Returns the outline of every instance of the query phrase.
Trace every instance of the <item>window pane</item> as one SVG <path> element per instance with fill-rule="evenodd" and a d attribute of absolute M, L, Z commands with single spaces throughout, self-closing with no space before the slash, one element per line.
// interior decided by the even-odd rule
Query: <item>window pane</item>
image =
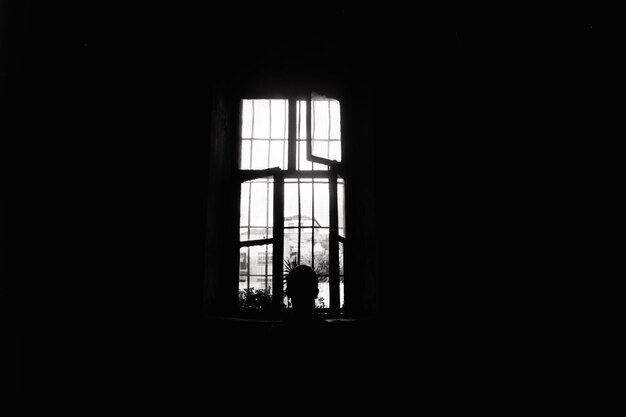
<path fill-rule="evenodd" d="M 340 276 L 340 308 L 343 309 L 345 301 L 344 300 L 344 276 Z"/>
<path fill-rule="evenodd" d="M 266 291 L 270 289 L 271 283 L 270 285 L 271 279 L 271 277 L 263 276 L 252 276 L 251 274 L 250 278 L 250 282 L 249 287 L 252 289 L 261 290 Z M 268 292 L 268 298 L 269 296 L 269 290 Z M 252 264 L 254 263 L 253 261 Z"/>
<path fill-rule="evenodd" d="M 250 161 L 250 157 L 251 141 L 249 140 L 242 140 L 241 157 L 240 165 L 241 169 L 251 169 Z"/>
<path fill-rule="evenodd" d="M 330 168 L 327 165 L 318 163 L 314 163 L 313 166 L 313 170 L 317 170 L 326 171 Z"/>
<path fill-rule="evenodd" d="M 269 140 L 253 140 L 252 145 L 252 162 L 251 169 L 265 169 L 269 168 Z"/>
<path fill-rule="evenodd" d="M 341 130 L 340 125 L 341 127 L 340 116 L 340 105 L 338 100 L 329 100 L 330 110 L 330 139 L 341 139 Z"/>
<path fill-rule="evenodd" d="M 313 100 L 312 103 L 313 107 L 312 108 L 312 139 L 329 139 L 329 130 L 330 126 L 329 121 L 329 104 L 328 100 Z"/>
<path fill-rule="evenodd" d="M 313 94 L 312 109 L 312 116 L 313 120 L 312 125 L 312 154 L 313 156 L 331 160 L 341 161 L 341 125 L 340 106 L 339 101 L 333 99 L 329 99 L 319 95 Z M 314 169 L 328 169 L 322 164 L 318 165 L 314 165 Z"/>
<path fill-rule="evenodd" d="M 273 218 L 274 214 L 273 207 L 273 182 L 269 182 L 271 183 L 268 183 L 268 198 L 267 196 L 268 202 L 267 221 L 267 225 L 270 229 L 273 225 Z M 272 237 L 271 233 L 269 233 L 269 237 Z"/>
<path fill-rule="evenodd" d="M 298 247 L 300 247 L 300 264 L 305 264 L 311 266 L 312 254 L 312 229 L 300 229 L 300 239 L 298 235 L 298 229 L 285 229 L 284 234 L 284 257 L 282 258 L 292 261 L 298 262 Z"/>
<path fill-rule="evenodd" d="M 317 298 L 315 301 L 316 308 L 330 308 L 330 293 L 329 286 L 328 277 L 318 277 L 318 283 L 319 293 Z"/>
<path fill-rule="evenodd" d="M 300 182 L 300 202 L 301 226 L 313 226 L 312 187 L 312 182 L 304 183 Z"/>
<path fill-rule="evenodd" d="M 306 141 L 297 141 L 297 145 L 298 149 L 297 148 L 298 157 L 297 166 L 297 170 L 320 170 L 324 171 L 329 169 L 327 165 L 317 163 L 313 163 L 308 161 L 306 151 Z M 311 145 L 313 146 L 314 141 Z M 326 156 L 323 157 L 326 158 Z"/>
<path fill-rule="evenodd" d="M 245 182 L 241 184 L 240 210 L 240 226 L 248 226 L 249 224 L 248 220 L 249 210 L 249 192 L 250 186 L 249 182 Z"/>
<path fill-rule="evenodd" d="M 298 258 L 298 229 L 284 229 L 284 254 L 283 259 L 292 262 L 297 262 Z"/>
<path fill-rule="evenodd" d="M 313 257 L 314 269 L 317 275 L 329 275 L 329 229 L 320 229 L 316 228 L 314 232 L 314 244 L 313 251 L 314 255 Z"/>
<path fill-rule="evenodd" d="M 344 251 L 344 246 L 343 242 L 338 242 L 339 258 L 339 269 L 340 291 L 340 304 L 341 308 L 344 308 Z M 341 228 L 340 230 L 340 236 L 341 234 Z"/>
<path fill-rule="evenodd" d="M 252 120 L 253 128 L 253 138 L 268 139 L 270 138 L 270 100 L 253 100 L 253 122 Z"/>
<path fill-rule="evenodd" d="M 341 142 L 339 141 L 330 141 L 329 144 L 329 157 L 327 157 L 331 160 L 341 161 Z"/>
<path fill-rule="evenodd" d="M 305 101 L 299 100 L 296 109 L 296 120 L 298 124 L 297 135 L 297 139 L 306 139 L 306 114 L 307 102 Z"/>
<path fill-rule="evenodd" d="M 282 169 L 286 169 L 288 124 L 288 100 L 242 100 L 242 122 L 241 131 L 242 135 L 240 169 L 253 169 L 257 170 L 278 167 Z M 270 146 L 270 137 L 275 142 Z"/>
<path fill-rule="evenodd" d="M 312 155 L 328 159 L 329 156 L 328 151 L 328 141 L 326 141 L 312 140 Z"/>
<path fill-rule="evenodd" d="M 300 264 L 308 265 L 312 267 L 313 234 L 311 229 L 301 229 L 300 246 Z"/>
<path fill-rule="evenodd" d="M 241 184 L 240 226 L 240 237 L 241 241 L 271 238 L 273 233 L 273 179 L 264 178 L 245 182 Z M 242 228 L 252 227 L 248 238 L 248 231 Z"/>
<path fill-rule="evenodd" d="M 242 290 L 252 289 L 259 290 L 265 293 L 247 299 L 248 307 L 253 307 L 252 303 L 256 301 L 260 303 L 269 301 L 272 285 L 273 245 L 258 245 L 260 246 L 244 247 L 240 248 L 239 279 L 240 302 L 241 304 L 245 295 Z M 267 300 L 262 300 L 264 296 Z M 261 307 L 261 305 L 256 306 Z"/>
<path fill-rule="evenodd" d="M 248 247 L 241 247 L 240 250 L 239 274 L 239 290 L 246 289 L 248 286 L 248 282 L 249 260 L 249 252 Z"/>
<path fill-rule="evenodd" d="M 288 107 L 287 100 L 271 100 L 271 138 L 276 139 L 283 139 L 287 138 L 287 125 L 288 119 L 287 115 Z"/>
<path fill-rule="evenodd" d="M 307 160 L 306 147 L 306 141 L 298 141 L 297 144 L 298 161 L 297 168 L 299 170 L 313 170 L 313 163 Z"/>
<path fill-rule="evenodd" d="M 268 187 L 267 183 L 261 183 L 253 182 L 251 185 L 251 196 L 250 223 L 254 226 L 262 226 L 267 225 L 268 209 L 267 205 L 268 203 Z"/>
<path fill-rule="evenodd" d="M 251 138 L 252 134 L 252 100 L 243 100 L 242 107 L 242 121 L 241 132 L 242 138 Z"/>
<path fill-rule="evenodd" d="M 261 227 L 251 227 L 250 230 L 250 239 L 248 240 L 256 240 L 267 239 L 272 237 L 272 230 L 271 228 Z"/>
<path fill-rule="evenodd" d="M 339 275 L 342 276 L 344 275 L 344 246 L 343 242 L 338 242 L 339 250 Z"/>
<path fill-rule="evenodd" d="M 284 155 L 285 141 L 271 141 L 270 146 L 270 160 L 268 168 L 278 167 L 282 169 L 286 168 L 284 161 L 285 160 Z"/>
<path fill-rule="evenodd" d="M 313 227 L 312 189 L 312 185 L 311 181 L 306 183 L 285 183 L 284 198 L 285 204 L 284 209 L 285 227 L 302 226 Z M 298 184 L 300 190 L 300 194 L 298 197 Z M 300 217 L 300 223 L 298 223 L 298 217 Z"/>
<path fill-rule="evenodd" d="M 338 219 L 339 235 L 345 237 L 345 209 L 344 205 L 345 201 L 345 191 L 344 180 L 338 177 L 337 186 L 337 197 Z"/>
<path fill-rule="evenodd" d="M 272 269 L 273 264 L 272 247 L 274 245 L 259 245 L 250 247 L 250 271 L 251 275 L 262 276 L 268 276 L 270 282 L 267 284 L 271 285 Z"/>
<path fill-rule="evenodd" d="M 297 183 L 288 183 L 286 182 L 284 186 L 284 219 L 285 217 L 284 227 L 298 226 L 298 210 L 297 187 L 298 187 Z"/>
<path fill-rule="evenodd" d="M 314 212 L 315 226 L 329 227 L 329 187 L 328 183 L 322 183 L 316 182 L 314 185 Z"/>

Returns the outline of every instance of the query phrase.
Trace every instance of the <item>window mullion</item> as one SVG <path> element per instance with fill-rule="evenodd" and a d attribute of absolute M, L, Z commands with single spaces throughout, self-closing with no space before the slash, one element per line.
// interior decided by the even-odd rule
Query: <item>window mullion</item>
<path fill-rule="evenodd" d="M 249 168 L 252 169 L 253 152 L 254 138 L 254 132 L 255 112 L 255 100 L 252 100 L 252 107 L 251 128 L 250 143 L 250 147 Z"/>
<path fill-rule="evenodd" d="M 298 179 L 297 185 L 298 195 L 298 256 L 297 263 L 299 266 L 301 259 L 301 232 L 302 228 L 301 211 L 301 192 L 300 188 L 301 186 L 301 182 L 299 178 Z"/>
<path fill-rule="evenodd" d="M 270 216 L 269 210 L 270 206 L 269 199 L 270 194 L 269 190 L 270 188 L 269 183 L 269 179 L 266 179 L 266 235 L 266 239 L 269 235 L 269 214 Z M 268 263 L 267 259 L 268 255 L 268 245 L 265 248 L 265 288 L 267 291 L 268 275 Z"/>
<path fill-rule="evenodd" d="M 282 173 L 274 174 L 274 189 L 273 236 L 274 241 L 273 248 L 273 268 L 272 291 L 272 296 L 274 307 L 278 309 L 282 308 L 283 304 L 283 282 L 282 272 L 283 268 L 282 261 L 283 257 L 284 235 L 284 178 Z"/>
<path fill-rule="evenodd" d="M 288 126 L 288 171 L 296 171 L 296 150 L 297 122 L 296 118 L 297 108 L 296 110 L 297 102 L 297 98 L 293 96 L 289 98 L 289 112 L 288 117 L 289 121 Z"/>
<path fill-rule="evenodd" d="M 339 271 L 338 222 L 337 185 L 337 171 L 334 166 L 330 168 L 331 175 L 329 179 L 329 204 L 330 208 L 329 219 L 330 232 L 329 241 L 329 279 L 330 301 L 330 309 L 335 313 L 340 313 L 340 294 Z"/>
<path fill-rule="evenodd" d="M 330 141 L 331 133 L 332 119 L 330 101 L 327 101 L 328 113 L 328 126 L 327 147 L 327 153 L 326 157 L 329 161 L 330 159 Z"/>
<path fill-rule="evenodd" d="M 308 161 L 312 161 L 312 128 L 314 128 L 312 125 L 312 104 L 311 95 L 309 92 L 306 102 L 306 153 Z"/>
<path fill-rule="evenodd" d="M 315 261 L 314 263 L 315 257 L 314 251 L 315 241 L 315 183 L 313 178 L 311 178 L 311 212 L 312 216 L 311 221 L 312 233 L 311 238 L 312 236 L 311 243 L 311 267 L 315 270 Z"/>
<path fill-rule="evenodd" d="M 271 152 L 272 136 L 271 132 L 272 122 L 272 101 L 268 99 L 269 105 L 268 104 L 269 112 L 269 129 L 267 151 L 267 167 L 270 168 L 271 160 Z"/>

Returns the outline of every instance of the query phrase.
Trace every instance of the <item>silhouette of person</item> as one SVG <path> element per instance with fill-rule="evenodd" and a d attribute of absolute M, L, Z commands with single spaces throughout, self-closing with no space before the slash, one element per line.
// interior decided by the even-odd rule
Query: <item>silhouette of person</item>
<path fill-rule="evenodd" d="M 299 319 L 313 318 L 315 315 L 315 300 L 319 293 L 318 282 L 318 278 L 312 267 L 305 265 L 298 265 L 291 270 L 287 276 L 286 283 L 286 296 L 290 299 L 294 316 Z"/>

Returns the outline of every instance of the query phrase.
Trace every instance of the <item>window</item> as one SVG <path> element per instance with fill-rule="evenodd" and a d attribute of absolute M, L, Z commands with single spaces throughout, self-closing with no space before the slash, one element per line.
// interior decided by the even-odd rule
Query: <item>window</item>
<path fill-rule="evenodd" d="M 248 269 L 247 254 L 247 252 L 243 252 L 241 253 L 240 254 L 240 273 L 247 273 Z"/>
<path fill-rule="evenodd" d="M 271 264 L 273 259 L 272 252 L 268 253 L 264 251 L 258 252 L 258 256 L 257 261 L 259 265 Z"/>
<path fill-rule="evenodd" d="M 345 242 L 344 181 L 341 175 L 341 118 L 339 101 L 313 94 L 309 97 L 295 97 L 275 99 L 245 99 L 241 102 L 239 170 L 240 174 L 240 259 L 248 262 L 245 268 L 240 266 L 239 289 L 263 290 L 270 294 L 275 305 L 286 305 L 283 284 L 283 262 L 310 265 L 316 272 L 319 279 L 320 294 L 318 298 L 318 307 L 337 312 L 343 307 L 343 246 Z M 249 259 L 257 260 L 253 266 Z"/>

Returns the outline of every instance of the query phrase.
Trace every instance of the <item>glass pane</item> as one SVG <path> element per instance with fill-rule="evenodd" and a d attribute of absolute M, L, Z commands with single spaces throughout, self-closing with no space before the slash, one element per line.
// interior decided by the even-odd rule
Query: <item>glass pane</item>
<path fill-rule="evenodd" d="M 273 181 L 268 183 L 268 192 L 269 190 L 268 197 L 268 209 L 267 222 L 267 226 L 272 229 L 274 216 L 273 205 Z M 272 237 L 271 233 L 270 231 L 269 237 Z"/>
<path fill-rule="evenodd" d="M 313 93 L 312 102 L 312 116 L 313 120 L 312 125 L 312 155 L 318 157 L 330 160 L 341 161 L 341 146 L 340 142 L 341 136 L 341 126 L 340 105 L 339 101 L 332 99 Z M 314 169 L 328 169 L 321 165 L 314 165 Z"/>
<path fill-rule="evenodd" d="M 268 298 L 270 293 L 269 289 L 271 284 L 270 283 L 271 277 L 263 276 L 252 276 L 251 274 L 249 288 L 252 289 L 266 291 Z"/>
<path fill-rule="evenodd" d="M 268 139 L 270 138 L 270 100 L 253 100 L 253 117 L 252 124 L 253 138 Z"/>
<path fill-rule="evenodd" d="M 326 171 L 330 168 L 327 165 L 318 163 L 314 163 L 313 166 L 313 170 L 320 170 L 324 171 L 325 169 Z"/>
<path fill-rule="evenodd" d="M 263 246 L 244 247 L 240 249 L 239 278 L 239 298 L 240 306 L 246 308 L 258 309 L 270 306 L 271 299 L 273 250 L 272 245 L 261 245 Z"/>
<path fill-rule="evenodd" d="M 329 187 L 328 183 L 320 183 L 316 182 L 314 185 L 314 212 L 315 226 L 329 227 Z"/>
<path fill-rule="evenodd" d="M 312 244 L 312 229 L 300 229 L 300 238 L 299 240 L 298 229 L 285 229 L 284 234 L 284 254 L 283 259 L 298 263 L 298 248 L 300 244 L 300 258 L 299 263 L 311 266 Z"/>
<path fill-rule="evenodd" d="M 340 105 L 338 100 L 329 100 L 330 110 L 330 139 L 341 139 L 341 130 L 340 125 L 341 127 L 340 116 Z"/>
<path fill-rule="evenodd" d="M 288 183 L 286 182 L 284 186 L 284 219 L 285 217 L 284 227 L 298 226 L 298 202 L 297 191 L 298 183 Z"/>
<path fill-rule="evenodd" d="M 344 246 L 343 242 L 338 242 L 339 252 L 339 275 L 342 276 L 344 275 Z"/>
<path fill-rule="evenodd" d="M 284 254 L 283 259 L 292 262 L 297 262 L 298 258 L 298 229 L 284 229 Z"/>
<path fill-rule="evenodd" d="M 285 145 L 285 141 L 271 141 L 270 146 L 270 160 L 268 168 L 278 167 L 285 170 L 286 167 L 284 163 L 285 159 L 284 151 Z"/>
<path fill-rule="evenodd" d="M 319 293 L 317 298 L 315 302 L 316 308 L 330 308 L 330 293 L 329 286 L 328 277 L 318 277 L 318 283 Z"/>
<path fill-rule="evenodd" d="M 337 185 L 337 195 L 338 215 L 338 219 L 339 235 L 345 237 L 345 205 L 344 207 L 345 199 L 345 188 L 343 179 L 338 178 Z"/>
<path fill-rule="evenodd" d="M 324 141 L 314 140 L 312 142 L 312 155 L 328 159 L 329 155 L 328 150 L 328 141 Z"/>
<path fill-rule="evenodd" d="M 287 100 L 271 100 L 271 138 L 276 139 L 283 139 L 287 138 L 287 127 L 288 119 L 287 115 L 288 107 Z"/>
<path fill-rule="evenodd" d="M 340 308 L 343 309 L 344 307 L 344 277 L 342 276 L 340 276 Z"/>
<path fill-rule="evenodd" d="M 297 135 L 297 139 L 306 139 L 306 114 L 307 102 L 305 101 L 299 100 L 296 109 L 296 120 L 298 124 Z"/>
<path fill-rule="evenodd" d="M 245 182 L 241 184 L 240 224 L 240 237 L 241 241 L 271 238 L 273 233 L 273 179 L 264 178 Z M 251 227 L 249 238 L 248 235 L 247 227 Z"/>
<path fill-rule="evenodd" d="M 312 103 L 312 134 L 312 139 L 328 139 L 329 137 L 330 124 L 329 123 L 329 104 L 328 100 L 313 100 Z"/>
<path fill-rule="evenodd" d="M 242 121 L 241 132 L 242 138 L 251 138 L 252 134 L 252 100 L 243 100 L 242 107 Z"/>
<path fill-rule="evenodd" d="M 249 182 L 245 182 L 241 184 L 240 207 L 240 226 L 248 226 L 249 224 L 248 219 L 249 221 L 249 194 L 250 186 Z"/>
<path fill-rule="evenodd" d="M 288 100 L 243 100 L 242 107 L 242 124 L 241 128 L 242 136 L 240 168 L 245 169 L 253 169 L 257 170 L 278 167 L 282 169 L 286 168 L 287 151 L 286 151 L 288 131 Z M 270 138 L 277 141 L 270 146 Z"/>
<path fill-rule="evenodd" d="M 247 247 L 240 248 L 239 273 L 239 290 L 248 289 L 248 282 L 249 260 L 249 251 Z"/>
<path fill-rule="evenodd" d="M 341 161 L 341 142 L 339 141 L 330 141 L 329 144 L 329 159 L 332 160 Z"/>
<path fill-rule="evenodd" d="M 272 253 L 270 245 L 250 246 L 250 256 L 249 260 L 250 270 L 250 274 L 263 279 L 263 287 L 265 290 L 265 277 L 268 277 L 270 282 L 271 281 Z M 250 287 L 253 287 L 252 277 Z M 254 281 L 258 282 L 259 278 Z"/>
<path fill-rule="evenodd" d="M 252 140 L 252 160 L 251 169 L 265 169 L 269 168 L 269 140 Z"/>
<path fill-rule="evenodd" d="M 251 169 L 250 151 L 251 147 L 251 141 L 249 140 L 243 140 L 242 142 L 241 155 L 240 165 L 241 169 Z"/>
<path fill-rule="evenodd" d="M 300 246 L 300 264 L 308 265 L 312 267 L 312 260 L 313 238 L 312 229 L 301 229 Z"/>
<path fill-rule="evenodd" d="M 268 276 L 271 280 L 273 263 L 272 262 L 273 257 L 272 254 L 272 245 L 260 245 L 256 246 L 250 246 L 250 274 L 258 276 Z"/>
<path fill-rule="evenodd" d="M 300 182 L 300 206 L 301 226 L 313 226 L 312 187 L 312 182 L 304 183 Z"/>
<path fill-rule="evenodd" d="M 297 168 L 299 170 L 313 170 L 313 163 L 307 160 L 306 147 L 306 141 L 298 141 L 297 144 L 298 161 Z"/>
<path fill-rule="evenodd" d="M 330 273 L 329 268 L 329 229 L 318 229 L 316 228 L 314 232 L 314 244 L 313 251 L 314 255 L 313 259 L 314 263 L 314 269 L 317 275 L 327 275 Z"/>
<path fill-rule="evenodd" d="M 249 229 L 249 233 L 250 239 L 248 240 L 256 240 L 267 239 L 272 237 L 272 230 L 271 228 L 261 227 L 252 227 Z"/>
<path fill-rule="evenodd" d="M 253 226 L 263 226 L 267 225 L 268 209 L 267 205 L 268 201 L 268 187 L 267 183 L 252 182 L 251 185 L 251 191 L 250 224 Z"/>

